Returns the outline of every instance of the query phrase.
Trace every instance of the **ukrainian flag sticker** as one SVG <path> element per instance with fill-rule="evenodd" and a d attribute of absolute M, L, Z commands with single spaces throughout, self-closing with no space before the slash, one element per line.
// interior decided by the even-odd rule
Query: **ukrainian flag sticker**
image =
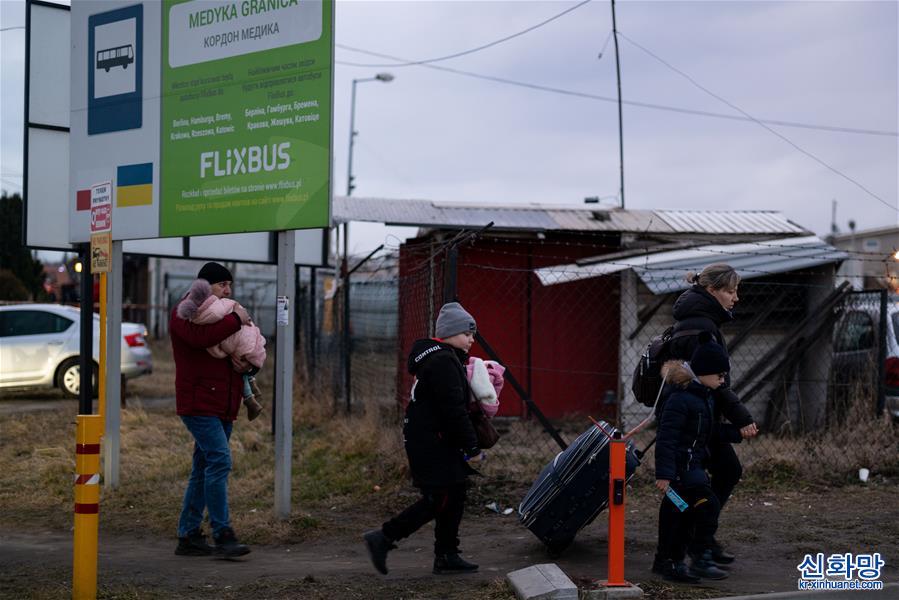
<path fill-rule="evenodd" d="M 121 207 L 152 205 L 153 164 L 148 162 L 140 164 L 117 166 L 117 183 L 116 206 Z"/>

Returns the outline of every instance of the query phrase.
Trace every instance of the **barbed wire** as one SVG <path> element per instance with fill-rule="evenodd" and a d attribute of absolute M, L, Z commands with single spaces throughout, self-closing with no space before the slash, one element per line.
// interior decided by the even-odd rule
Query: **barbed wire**
<path fill-rule="evenodd" d="M 637 265 L 625 261 L 643 257 L 650 259 L 655 255 L 670 251 L 685 251 L 694 250 L 722 256 L 794 259 L 801 259 L 816 258 L 805 254 L 793 254 L 768 252 L 730 251 L 710 248 L 702 246 L 689 247 L 663 250 L 634 255 L 617 259 L 604 260 L 601 254 L 593 256 L 557 256 L 553 258 L 572 262 L 587 259 L 596 259 L 596 264 L 612 265 L 645 270 L 670 270 L 671 267 L 656 267 Z M 899 268 L 899 262 L 890 256 L 882 259 L 848 258 L 831 258 L 825 262 L 838 262 L 848 260 L 865 263 L 894 264 Z M 477 246 L 477 252 L 524 258 L 534 255 L 532 253 L 514 252 L 502 250 L 485 246 Z M 561 269 L 567 266 L 571 266 L 580 269 L 586 269 L 590 267 L 591 263 L 580 265 L 566 264 L 549 265 L 532 270 L 540 270 Z M 835 252 L 823 248 L 818 248 L 824 257 Z M 796 249 L 814 250 L 817 248 L 797 246 Z M 741 267 L 736 270 L 747 272 L 757 272 L 751 269 L 745 269 Z M 759 271 L 758 272 L 781 273 L 784 271 Z M 845 252 L 836 248 L 836 252 L 843 253 Z M 793 274 L 801 271 L 789 271 Z M 586 244 L 579 247 L 590 247 Z M 705 260 L 699 257 L 698 262 Z"/>
<path fill-rule="evenodd" d="M 663 252 L 697 249 L 705 249 L 709 246 L 754 245 L 769 248 L 780 248 L 786 250 L 810 250 L 810 245 L 785 243 L 784 241 L 793 238 L 806 238 L 812 235 L 796 235 L 784 238 L 756 240 L 750 239 L 733 242 L 703 240 L 691 246 L 661 248 L 655 251 L 651 248 L 626 248 L 615 242 L 607 242 L 602 239 L 602 233 L 611 233 L 597 230 L 587 231 L 565 230 L 564 235 L 572 237 L 584 237 L 590 241 L 578 241 L 547 239 L 500 237 L 487 236 L 490 242 L 526 246 L 556 246 L 578 248 L 595 248 L 638 253 L 644 250 L 646 254 L 655 254 Z M 899 245 L 894 246 L 888 251 L 869 251 L 838 248 L 823 238 L 816 236 L 835 250 L 853 256 L 865 256 L 878 257 L 874 262 L 889 261 L 899 249 Z M 655 234 L 643 232 L 650 237 L 655 235 L 666 237 L 670 236 L 707 235 L 698 233 L 684 234 L 676 232 Z M 568 257 L 579 260 L 593 257 Z M 478 246 L 479 250 L 485 250 L 486 246 Z M 899 237 L 899 225 L 897 227 L 897 237 Z M 861 233 L 856 237 L 863 238 Z"/>

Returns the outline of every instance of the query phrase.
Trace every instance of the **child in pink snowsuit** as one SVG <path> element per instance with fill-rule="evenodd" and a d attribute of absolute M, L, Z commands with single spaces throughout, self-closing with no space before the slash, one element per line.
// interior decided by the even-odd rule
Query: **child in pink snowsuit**
<path fill-rule="evenodd" d="M 492 418 L 497 413 L 499 406 L 498 398 L 503 388 L 505 367 L 493 360 L 485 360 L 475 357 L 470 357 L 466 365 L 466 369 L 471 391 L 472 401 L 478 403 L 488 418 Z"/>
<path fill-rule="evenodd" d="M 244 374 L 244 403 L 247 407 L 249 421 L 254 419 L 262 412 L 262 407 L 254 396 L 260 395 L 254 376 L 263 365 L 266 357 L 265 340 L 256 324 L 243 324 L 240 330 L 218 344 L 206 349 L 215 358 L 230 357 L 233 366 L 236 371 Z M 204 279 L 198 279 L 193 282 L 186 298 L 178 306 L 177 313 L 178 317 L 202 325 L 215 323 L 221 320 L 227 315 L 233 312 L 238 303 L 230 298 L 219 298 L 213 295 L 209 282 Z"/>

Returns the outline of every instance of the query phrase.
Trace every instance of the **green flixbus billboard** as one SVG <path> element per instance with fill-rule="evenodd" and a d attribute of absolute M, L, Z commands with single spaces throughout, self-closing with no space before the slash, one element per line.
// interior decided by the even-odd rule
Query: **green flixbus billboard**
<path fill-rule="evenodd" d="M 328 227 L 330 214 L 333 60 L 333 2 L 317 0 L 163 0 L 162 9 L 159 236 L 163 237 Z"/>

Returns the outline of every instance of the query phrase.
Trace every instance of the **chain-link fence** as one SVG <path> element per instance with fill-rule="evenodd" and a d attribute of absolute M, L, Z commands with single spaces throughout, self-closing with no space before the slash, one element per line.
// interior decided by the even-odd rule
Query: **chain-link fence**
<path fill-rule="evenodd" d="M 406 242 L 394 256 L 373 260 L 350 276 L 351 371 L 349 401 L 353 409 L 376 409 L 398 421 L 413 381 L 406 369 L 406 355 L 415 339 L 431 336 L 440 305 L 456 298 L 478 319 L 479 338 L 471 354 L 500 361 L 508 368 L 499 412 L 494 422 L 503 436 L 483 468 L 489 476 L 527 482 L 570 440 L 591 425 L 589 417 L 614 422 L 627 431 L 653 412 L 635 401 L 630 391 L 632 372 L 649 340 L 673 324 L 672 306 L 686 284 L 669 293 L 653 294 L 633 270 L 555 283 L 537 277 L 538 269 L 597 254 L 596 247 L 574 247 L 547 241 L 538 248 L 493 237 L 458 246 L 428 238 Z M 890 414 L 899 395 L 899 320 L 896 301 L 880 291 L 858 293 L 834 284 L 833 264 L 786 273 L 758 273 L 741 283 L 733 320 L 721 327 L 731 352 L 731 384 L 761 427 L 762 435 L 736 447 L 745 465 L 766 468 L 783 463 L 788 471 L 815 473 L 814 464 L 837 470 L 895 461 L 898 437 L 882 413 Z M 344 294 L 325 289 L 319 324 L 336 341 L 316 353 L 317 370 L 331 374 L 328 386 L 338 407 L 346 401 L 346 343 L 342 339 Z M 635 437 L 639 448 L 648 445 L 655 433 L 652 425 Z M 307 340 L 297 342 L 298 351 L 312 351 Z M 651 474 L 652 454 L 644 471 Z"/>

